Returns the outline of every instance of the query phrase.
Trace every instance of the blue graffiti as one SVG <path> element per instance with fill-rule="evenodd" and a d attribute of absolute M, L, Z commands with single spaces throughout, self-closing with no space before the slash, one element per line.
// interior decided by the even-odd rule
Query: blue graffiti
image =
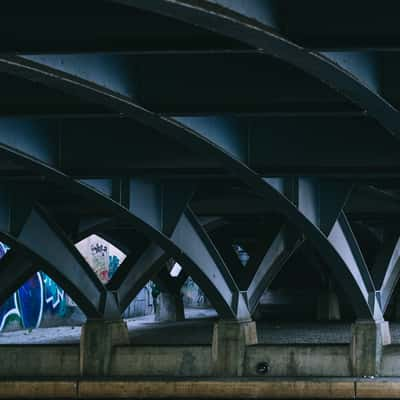
<path fill-rule="evenodd" d="M 23 328 L 27 329 L 39 327 L 43 319 L 44 315 L 48 313 L 62 317 L 66 315 L 66 297 L 64 292 L 49 276 L 42 272 L 37 272 L 30 278 L 11 296 L 0 306 L 0 331 L 12 324 L 17 328 Z M 9 249 L 6 245 L 0 242 L 0 259 L 4 256 Z"/>

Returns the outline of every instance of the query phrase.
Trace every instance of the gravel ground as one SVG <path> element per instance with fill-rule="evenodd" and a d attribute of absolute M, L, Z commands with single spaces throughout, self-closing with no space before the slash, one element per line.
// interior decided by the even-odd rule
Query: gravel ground
<path fill-rule="evenodd" d="M 81 331 L 81 326 L 58 326 L 60 327 L 40 328 L 29 330 L 22 330 L 0 333 L 0 345 L 5 344 L 75 344 L 79 342 Z M 158 323 L 154 321 L 154 314 L 141 317 L 126 319 L 130 336 L 134 337 L 149 330 L 152 331 L 158 327 L 168 326 L 171 328 L 177 325 L 185 324 L 191 322 L 171 323 Z M 185 309 L 185 318 L 198 320 L 197 319 L 211 318 L 217 315 L 214 310 L 200 309 Z"/>
<path fill-rule="evenodd" d="M 187 320 L 173 323 L 160 323 L 154 322 L 154 316 L 150 315 L 127 320 L 131 343 L 136 344 L 174 345 L 179 344 L 211 344 L 212 339 L 213 323 L 217 317 L 213 310 L 206 310 L 190 309 L 185 311 Z M 351 335 L 351 323 L 294 323 L 284 322 L 276 323 L 264 321 L 258 321 L 257 326 L 259 343 L 274 344 L 313 344 L 317 343 L 326 344 L 333 344 L 350 343 Z M 68 327 L 62 326 L 54 328 L 41 328 L 30 331 L 19 331 L 0 333 L 0 344 L 75 344 L 79 342 L 81 327 Z M 400 323 L 391 323 L 392 343 L 400 343 Z"/>

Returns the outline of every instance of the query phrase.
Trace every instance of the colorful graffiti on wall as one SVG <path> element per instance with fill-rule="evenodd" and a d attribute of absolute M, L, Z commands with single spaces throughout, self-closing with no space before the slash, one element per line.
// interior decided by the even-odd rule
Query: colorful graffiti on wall
<path fill-rule="evenodd" d="M 207 298 L 204 293 L 199 286 L 195 283 L 191 277 L 188 277 L 181 289 L 181 293 L 183 296 L 183 301 L 186 306 L 192 307 L 209 308 L 210 306 L 209 300 Z"/>
<path fill-rule="evenodd" d="M 92 235 L 76 244 L 77 248 L 97 275 L 102 283 L 107 283 L 111 278 L 120 264 L 126 256 L 125 254 L 102 238 L 96 235 Z"/>
<path fill-rule="evenodd" d="M 64 317 L 66 310 L 66 297 L 64 292 L 52 279 L 42 272 L 38 272 L 29 279 L 11 296 L 5 302 L 0 308 L 0 331 L 1 331 L 11 326 L 15 329 L 22 328 L 30 328 L 39 327 L 45 314 L 56 314 L 60 317 Z M 9 249 L 6 245 L 0 243 L 0 259 L 4 256 Z"/>
<path fill-rule="evenodd" d="M 29 279 L 11 296 L 0 307 L 0 332 L 4 330 L 29 329 L 36 328 L 40 326 L 48 326 L 57 323 L 68 325 L 70 324 L 69 317 L 77 308 L 77 306 L 58 284 L 52 280 L 49 276 L 42 272 L 37 272 Z M 108 281 L 116 270 L 125 256 L 124 254 L 104 240 L 96 235 L 93 235 L 77 244 L 77 247 L 96 273 L 100 280 L 104 283 Z M 4 256 L 9 249 L 6 245 L 0 243 L 0 259 Z"/>
<path fill-rule="evenodd" d="M 42 272 L 38 272 L 25 282 L 0 308 L 0 332 L 6 328 L 23 329 L 35 328 L 40 326 L 45 316 L 53 315 L 61 318 L 65 317 L 67 308 L 66 303 L 66 296 L 63 290 L 48 276 Z"/>

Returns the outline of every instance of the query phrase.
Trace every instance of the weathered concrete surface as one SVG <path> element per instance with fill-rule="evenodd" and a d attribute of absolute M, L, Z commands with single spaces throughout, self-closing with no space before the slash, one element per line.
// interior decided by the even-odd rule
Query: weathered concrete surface
<path fill-rule="evenodd" d="M 253 321 L 247 321 L 241 322 L 220 320 L 214 324 L 212 348 L 212 366 L 213 374 L 217 376 L 242 376 L 244 372 L 244 368 L 246 351 L 246 347 L 250 345 L 257 344 L 257 336 L 256 323 Z"/>
<path fill-rule="evenodd" d="M 38 328 L 30 330 L 24 330 L 9 332 L 0 332 L 0 345 L 19 344 L 78 344 L 81 336 L 81 326 L 59 326 L 61 327 L 43 328 Z M 200 322 L 208 318 L 209 329 L 209 338 L 208 343 L 211 344 L 213 318 L 216 317 L 216 312 L 211 309 L 185 309 L 186 322 L 180 322 L 179 329 L 175 329 L 172 336 L 178 344 L 190 340 L 192 336 L 197 340 L 200 336 L 194 334 L 198 331 L 192 329 L 191 324 Z M 154 322 L 154 314 L 140 317 L 131 318 L 124 320 L 127 324 L 130 335 L 135 342 L 138 337 L 145 336 L 154 336 L 154 340 L 164 334 L 158 335 L 157 330 L 162 329 L 173 329 L 174 323 L 162 323 Z M 189 335 L 185 332 L 186 326 L 189 327 L 192 334 L 187 337 Z M 156 340 L 149 344 L 157 344 Z M 139 339 L 145 341 L 143 337 Z"/>
<path fill-rule="evenodd" d="M 381 375 L 381 367 L 383 350 L 383 346 L 390 344 L 391 340 L 388 322 L 384 321 L 379 322 L 367 321 L 358 321 L 352 325 L 352 340 L 350 350 L 352 366 L 352 371 L 354 376 L 377 376 Z"/>
<path fill-rule="evenodd" d="M 38 376 L 46 377 L 57 376 L 62 376 L 66 377 L 79 375 L 79 345 L 71 345 L 63 346 L 57 345 L 41 346 L 36 345 L 28 346 L 15 346 L 0 346 L 0 377 L 25 376 L 33 377 Z"/>
<path fill-rule="evenodd" d="M 165 346 L 161 347 L 149 346 L 134 347 L 136 346 L 123 346 L 116 348 L 113 358 L 111 370 L 111 375 L 116 376 L 209 376 L 211 372 L 211 346 Z"/>
<path fill-rule="evenodd" d="M 317 304 L 317 317 L 318 321 L 333 321 L 340 320 L 340 310 L 338 297 L 335 291 L 326 291 L 319 294 Z"/>
<path fill-rule="evenodd" d="M 249 346 L 246 350 L 245 371 L 244 376 L 261 376 L 257 371 L 257 365 L 265 362 L 268 366 L 268 370 L 265 374 L 266 377 L 272 377 L 285 376 L 289 377 L 304 376 L 336 376 L 338 377 L 351 376 L 351 365 L 349 351 L 349 345 L 268 345 L 260 344 L 253 346 Z"/>
<path fill-rule="evenodd" d="M 259 363 L 266 362 L 269 367 L 265 377 L 285 376 L 289 377 L 334 376 L 352 376 L 349 345 L 272 345 L 258 344 L 246 348 L 243 376 L 260 376 L 256 370 Z M 114 348 L 110 371 L 110 375 L 133 376 L 208 376 L 212 375 L 211 360 L 211 346 L 118 346 Z M 0 376 L 7 377 L 19 376 L 34 377 L 61 377 L 78 376 L 80 372 L 79 365 L 79 346 L 46 346 L 0 346 Z M 381 369 L 381 375 L 391 377 L 400 376 L 400 345 L 391 345 L 384 348 Z"/>
<path fill-rule="evenodd" d="M 80 348 L 80 369 L 81 375 L 88 376 L 97 376 L 108 375 L 110 371 L 114 347 L 118 345 L 125 345 L 129 344 L 129 338 L 127 326 L 124 321 L 112 321 L 88 320 L 82 329 Z"/>
<path fill-rule="evenodd" d="M 393 399 L 400 398 L 400 379 L 378 378 L 374 379 L 340 378 L 320 378 L 304 379 L 270 378 L 254 379 L 250 378 L 220 379 L 192 379 L 183 380 L 171 379 L 147 379 L 87 380 L 83 379 L 65 380 L 43 380 L 39 381 L 27 380 L 6 380 L 0 381 L 0 398 L 24 399 L 29 398 L 67 398 L 71 399 L 100 398 L 186 398 L 198 399 L 202 398 L 241 399 L 245 398 L 272 399 L 306 399 L 310 398 L 331 399 Z"/>
<path fill-rule="evenodd" d="M 30 398 L 37 399 L 48 398 L 52 399 L 56 398 L 67 399 L 77 398 L 78 390 L 78 382 L 73 380 L 69 381 L 46 381 L 43 380 L 39 381 L 0 381 L 0 398 L 8 399 L 13 398 L 13 399 L 20 398 L 25 399 Z"/>
<path fill-rule="evenodd" d="M 400 381 L 395 381 L 388 379 L 373 380 L 371 379 L 366 379 L 364 380 L 360 380 L 356 382 L 356 394 L 357 398 L 364 399 L 395 399 L 400 398 Z"/>
<path fill-rule="evenodd" d="M 182 297 L 180 293 L 174 294 L 169 293 L 161 292 L 158 299 L 159 305 L 156 312 L 155 317 L 155 321 L 164 321 L 162 322 L 171 321 L 181 321 L 185 319 L 184 311 L 184 307 Z"/>
<path fill-rule="evenodd" d="M 400 345 L 388 345 L 383 348 L 383 351 L 381 367 L 381 376 L 400 376 Z"/>
<path fill-rule="evenodd" d="M 334 380 L 281 380 L 277 381 L 259 380 L 215 380 L 211 380 L 147 381 L 124 381 L 110 382 L 82 381 L 79 385 L 79 394 L 81 398 L 182 398 L 204 398 L 208 399 L 213 398 L 239 399 L 250 398 L 270 399 L 275 398 L 324 398 L 337 399 L 344 398 L 351 399 L 355 398 L 355 386 L 352 381 Z"/>

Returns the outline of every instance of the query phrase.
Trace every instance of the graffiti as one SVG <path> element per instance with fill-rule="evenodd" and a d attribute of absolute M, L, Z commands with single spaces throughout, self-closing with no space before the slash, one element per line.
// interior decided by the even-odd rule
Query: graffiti
<path fill-rule="evenodd" d="M 189 277 L 184 284 L 181 290 L 183 297 L 183 301 L 186 305 L 194 307 L 209 307 L 210 303 L 204 293 L 199 286 L 195 283 L 191 277 Z"/>
<path fill-rule="evenodd" d="M 126 256 L 120 251 L 102 238 L 96 235 L 92 235 L 77 244 L 76 246 L 85 259 L 92 268 L 103 284 L 107 283 L 111 278 L 122 261 Z"/>
<path fill-rule="evenodd" d="M 29 329 L 57 324 L 69 324 L 70 318 L 77 308 L 75 303 L 53 279 L 43 272 L 37 272 L 30 278 L 11 296 L 0 306 L 0 332 L 4 330 L 25 329 Z M 79 243 L 77 247 L 102 282 L 105 283 L 111 278 L 119 266 L 121 261 L 126 256 L 113 246 L 96 235 L 92 236 Z M 0 242 L 0 259 L 4 256 L 9 249 L 6 245 Z M 76 319 L 71 319 L 71 323 L 73 324 Z"/>
<path fill-rule="evenodd" d="M 108 247 L 100 244 L 99 243 L 95 243 L 97 244 L 91 246 L 91 249 L 92 253 L 97 254 L 99 254 L 104 257 L 107 253 L 108 251 Z"/>
<path fill-rule="evenodd" d="M 66 296 L 64 292 L 52 279 L 42 272 L 37 272 L 20 287 L 0 308 L 0 332 L 9 326 L 15 329 L 27 329 L 36 328 L 40 326 L 45 315 L 55 315 L 59 317 L 64 317 L 66 313 Z"/>
<path fill-rule="evenodd" d="M 42 272 L 37 272 L 29 279 L 11 296 L 0 306 L 0 332 L 5 330 L 30 329 L 47 326 L 64 325 L 75 325 L 83 322 L 84 317 L 75 303 L 51 277 Z M 126 255 L 100 237 L 93 235 L 78 243 L 76 246 L 103 284 L 108 282 L 116 271 Z M 149 282 L 128 307 L 124 314 L 125 317 L 130 317 L 149 314 L 153 309 L 153 304 Z M 10 248 L 0 242 L 0 260 Z M 199 298 L 197 303 L 203 303 L 205 299 Z"/>
<path fill-rule="evenodd" d="M 108 278 L 111 279 L 114 274 L 119 266 L 120 264 L 120 259 L 115 255 L 110 255 L 109 258 L 109 263 Z"/>
<path fill-rule="evenodd" d="M 64 290 L 61 289 L 51 278 L 44 274 L 43 273 L 43 278 L 45 290 L 45 294 L 44 296 L 46 304 L 50 304 L 53 309 L 55 309 L 59 308 L 65 304 L 64 300 L 65 296 Z"/>

